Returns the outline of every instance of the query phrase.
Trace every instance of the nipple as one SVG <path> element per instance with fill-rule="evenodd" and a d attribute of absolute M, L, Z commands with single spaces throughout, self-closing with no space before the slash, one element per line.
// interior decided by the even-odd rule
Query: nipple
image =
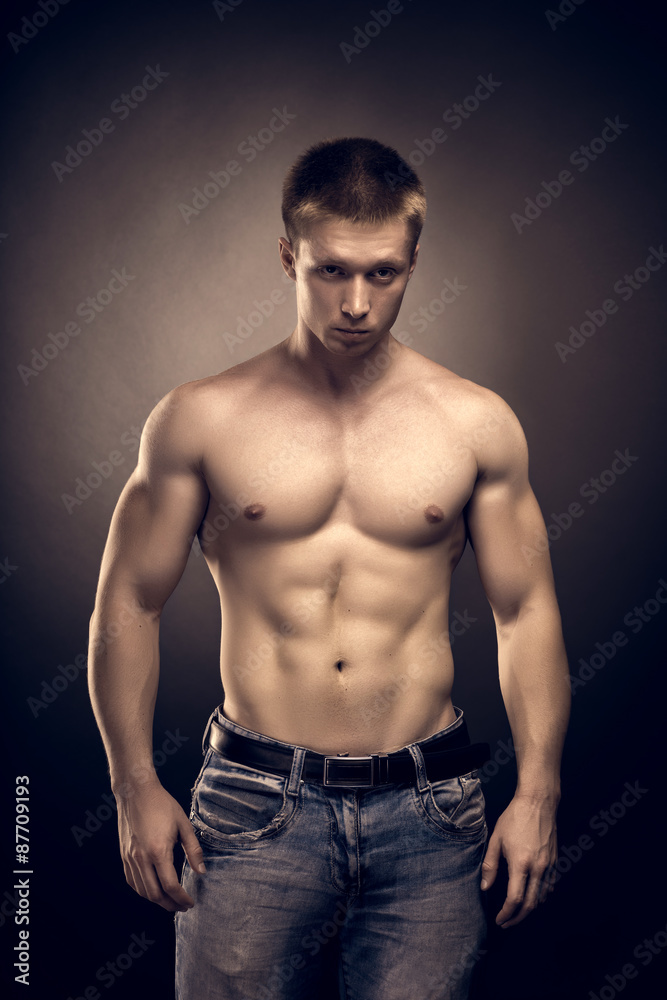
<path fill-rule="evenodd" d="M 430 504 L 424 508 L 424 515 L 429 523 L 436 523 L 441 522 L 444 518 L 444 514 L 441 508 L 434 504 Z"/>
<path fill-rule="evenodd" d="M 243 512 L 245 517 L 252 521 L 257 520 L 264 516 L 266 509 L 264 505 L 260 503 L 254 503 L 246 506 Z"/>

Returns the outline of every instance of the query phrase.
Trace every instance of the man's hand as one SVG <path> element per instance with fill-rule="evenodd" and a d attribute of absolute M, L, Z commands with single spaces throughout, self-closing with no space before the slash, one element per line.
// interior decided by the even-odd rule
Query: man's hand
<path fill-rule="evenodd" d="M 509 877 L 507 895 L 503 906 L 496 918 L 496 923 L 504 928 L 515 925 L 525 918 L 540 902 L 544 902 L 553 887 L 549 882 L 549 874 L 557 859 L 556 806 L 552 801 L 515 796 L 498 820 L 490 840 L 482 869 L 481 889 L 486 890 L 492 885 L 496 878 L 501 853 L 507 861 Z"/>
<path fill-rule="evenodd" d="M 173 862 L 173 847 L 180 840 L 192 870 L 204 873 L 203 854 L 192 825 L 180 805 L 158 782 L 148 785 L 127 785 L 115 791 L 118 807 L 118 819 L 120 847 L 127 883 L 139 894 L 170 911 L 187 911 L 195 902 L 180 884 Z"/>

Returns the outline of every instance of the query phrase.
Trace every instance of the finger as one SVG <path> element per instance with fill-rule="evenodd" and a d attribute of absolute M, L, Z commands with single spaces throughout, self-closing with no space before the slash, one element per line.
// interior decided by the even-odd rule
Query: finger
<path fill-rule="evenodd" d="M 180 841 L 191 869 L 196 872 L 205 873 L 206 869 L 204 862 L 204 853 L 191 823 L 188 821 L 179 826 Z"/>
<path fill-rule="evenodd" d="M 540 903 L 544 903 L 548 898 L 554 888 L 556 872 L 552 867 L 548 867 L 545 872 L 541 881 L 538 899 Z"/>
<path fill-rule="evenodd" d="M 556 883 L 560 878 L 560 874 L 557 869 L 556 865 L 558 858 L 558 854 L 555 837 L 554 837 L 548 863 L 543 874 L 540 887 L 539 900 L 540 903 L 545 902 L 553 891 Z"/>
<path fill-rule="evenodd" d="M 169 861 L 155 863 L 156 876 L 163 896 L 163 906 L 168 901 L 172 904 L 172 908 L 178 909 L 182 911 L 188 910 L 194 906 L 194 900 L 181 885 L 173 864 Z"/>
<path fill-rule="evenodd" d="M 503 907 L 496 916 L 496 923 L 503 927 L 523 903 L 525 895 L 528 874 L 526 870 L 516 869 L 514 871 L 510 870 L 507 894 Z"/>
<path fill-rule="evenodd" d="M 138 894 L 170 911 L 177 909 L 176 903 L 163 890 L 158 878 L 154 865 L 166 859 L 162 857 L 152 856 L 148 853 L 143 853 L 134 857 L 129 855 L 127 861 L 131 871 L 133 886 Z M 170 862 L 172 857 L 170 851 L 168 857 Z"/>
<path fill-rule="evenodd" d="M 129 862 L 122 858 L 123 865 L 126 881 L 131 888 L 136 892 L 137 890 L 133 874 Z"/>
<path fill-rule="evenodd" d="M 128 856 L 127 865 L 130 871 L 130 878 L 128 878 L 128 882 L 137 894 L 145 898 L 149 898 L 145 884 L 141 874 L 140 868 L 136 860 Z"/>
<path fill-rule="evenodd" d="M 146 891 L 145 896 L 152 902 L 171 912 L 177 909 L 188 909 L 184 902 L 180 905 L 169 895 L 164 891 L 158 874 L 157 867 L 162 863 L 157 861 L 156 862 L 146 859 L 141 868 L 141 872 Z"/>
<path fill-rule="evenodd" d="M 481 889 L 485 890 L 491 887 L 495 880 L 497 873 L 501 849 L 500 839 L 494 835 L 491 836 L 484 861 L 482 865 L 482 874 Z"/>
<path fill-rule="evenodd" d="M 541 873 L 537 875 L 533 873 L 528 880 L 524 890 L 523 901 L 520 907 L 514 911 L 510 918 L 504 921 L 502 925 L 505 928 L 516 925 L 532 912 L 537 906 L 542 878 Z"/>

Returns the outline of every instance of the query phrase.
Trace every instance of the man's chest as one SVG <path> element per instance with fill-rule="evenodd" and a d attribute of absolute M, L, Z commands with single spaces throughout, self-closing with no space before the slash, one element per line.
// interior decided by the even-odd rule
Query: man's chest
<path fill-rule="evenodd" d="M 239 417 L 233 430 L 210 435 L 203 464 L 211 496 L 207 518 L 209 522 L 229 520 L 229 530 L 236 538 L 282 540 L 310 535 L 326 526 L 343 531 L 351 529 L 392 545 L 417 547 L 438 542 L 452 532 L 473 490 L 477 474 L 474 446 L 458 421 L 451 421 L 430 407 L 393 405 L 343 420 L 296 407 L 289 412 L 268 408 Z"/>

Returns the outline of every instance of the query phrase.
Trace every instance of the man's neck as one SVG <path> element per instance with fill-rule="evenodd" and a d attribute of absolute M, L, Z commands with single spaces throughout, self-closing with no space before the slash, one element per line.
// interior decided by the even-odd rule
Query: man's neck
<path fill-rule="evenodd" d="M 311 386 L 314 391 L 326 394 L 337 399 L 348 397 L 355 399 L 367 391 L 386 389 L 390 382 L 394 381 L 403 366 L 405 347 L 388 333 L 367 351 L 353 356 L 336 355 L 326 349 L 317 337 L 309 331 L 301 331 L 298 326 L 280 346 L 284 351 L 290 366 L 298 370 L 301 379 Z"/>

